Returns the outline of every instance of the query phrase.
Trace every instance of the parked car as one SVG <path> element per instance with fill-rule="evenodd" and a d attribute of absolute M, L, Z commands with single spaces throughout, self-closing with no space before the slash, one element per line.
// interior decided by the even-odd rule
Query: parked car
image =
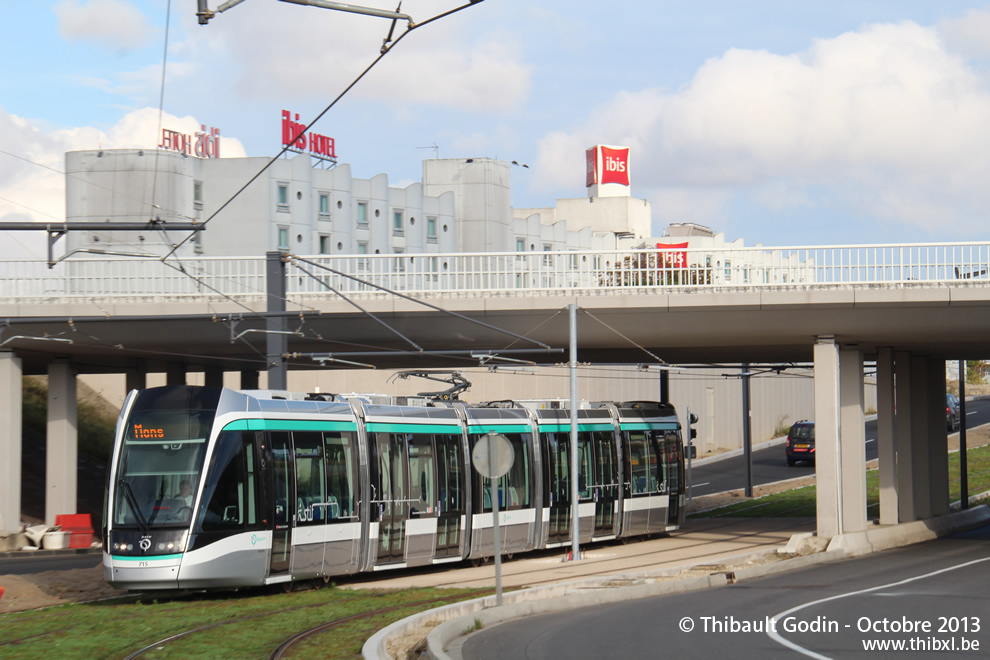
<path fill-rule="evenodd" d="M 958 430 L 960 426 L 959 402 L 957 397 L 951 393 L 946 393 L 946 404 L 947 430 L 950 432 Z"/>
<path fill-rule="evenodd" d="M 815 462 L 815 425 L 813 421 L 802 420 L 793 424 L 789 431 L 786 442 L 786 450 L 787 464 L 792 467 L 799 461 Z"/>

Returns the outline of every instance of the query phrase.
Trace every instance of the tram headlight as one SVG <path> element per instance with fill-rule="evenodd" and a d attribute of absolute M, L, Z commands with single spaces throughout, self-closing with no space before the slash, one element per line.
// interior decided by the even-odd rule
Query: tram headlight
<path fill-rule="evenodd" d="M 174 543 L 171 543 L 171 542 L 167 544 L 167 548 L 168 550 L 172 550 L 174 547 Z"/>
<path fill-rule="evenodd" d="M 163 543 L 159 543 L 158 546 L 158 550 L 160 551 L 165 549 L 165 544 Z"/>

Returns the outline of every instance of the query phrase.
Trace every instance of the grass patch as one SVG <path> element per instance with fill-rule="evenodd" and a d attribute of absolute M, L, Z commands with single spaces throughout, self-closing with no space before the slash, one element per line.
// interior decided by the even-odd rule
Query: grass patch
<path fill-rule="evenodd" d="M 816 486 L 812 485 L 735 503 L 709 511 L 692 514 L 688 517 L 699 518 L 727 517 L 734 518 L 759 517 L 814 517 L 816 513 Z M 990 490 L 990 444 L 967 450 L 968 489 L 971 495 Z M 879 518 L 879 470 L 869 470 L 866 474 L 868 516 L 872 518 Z M 959 500 L 961 491 L 959 451 L 949 454 L 950 501 Z"/>
<path fill-rule="evenodd" d="M 444 604 L 424 604 L 419 602 L 444 597 L 448 603 L 489 594 L 489 591 L 454 589 L 359 590 L 327 588 L 288 594 L 273 594 L 259 590 L 127 603 L 113 602 L 65 605 L 44 610 L 0 615 L 0 654 L 5 658 L 34 659 L 40 657 L 120 658 L 156 642 L 192 629 L 221 624 L 151 651 L 156 658 L 267 658 L 281 642 L 294 634 L 337 619 L 391 607 L 398 608 L 372 617 L 353 621 L 324 635 L 317 635 L 295 649 L 293 657 L 357 658 L 366 639 L 382 627 L 417 612 Z"/>

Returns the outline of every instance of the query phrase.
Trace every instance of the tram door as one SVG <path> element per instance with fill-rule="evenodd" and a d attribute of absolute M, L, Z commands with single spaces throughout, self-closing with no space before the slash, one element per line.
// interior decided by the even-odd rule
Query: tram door
<path fill-rule="evenodd" d="M 273 508 L 271 514 L 273 522 L 269 575 L 288 573 L 291 565 L 293 515 L 295 511 L 294 461 L 288 432 L 272 432 L 270 436 L 272 463 L 271 467 L 272 481 L 270 504 Z"/>
<path fill-rule="evenodd" d="M 618 495 L 618 466 L 616 454 L 616 447 L 612 433 L 596 431 L 591 433 L 594 458 L 592 493 L 595 503 L 595 520 L 594 537 L 614 535 L 615 511 L 615 505 Z"/>
<path fill-rule="evenodd" d="M 437 462 L 438 495 L 438 514 L 435 556 L 439 558 L 460 555 L 460 549 L 462 516 L 464 512 L 464 495 L 462 491 L 463 465 L 461 437 L 456 435 L 446 435 L 436 434 L 435 439 L 435 454 Z"/>
<path fill-rule="evenodd" d="M 372 506 L 377 508 L 379 516 L 379 532 L 377 550 L 377 564 L 402 562 L 404 558 L 405 523 L 408 518 L 409 503 L 408 486 L 409 481 L 406 468 L 409 464 L 404 434 L 376 433 L 377 464 L 378 472 L 377 479 L 372 482 L 373 489 Z"/>
<path fill-rule="evenodd" d="M 569 474 L 570 466 L 568 436 L 562 433 L 547 433 L 545 437 L 546 469 L 548 476 L 545 497 L 549 507 L 549 531 L 547 543 L 559 543 L 568 541 L 570 537 L 570 485 Z"/>

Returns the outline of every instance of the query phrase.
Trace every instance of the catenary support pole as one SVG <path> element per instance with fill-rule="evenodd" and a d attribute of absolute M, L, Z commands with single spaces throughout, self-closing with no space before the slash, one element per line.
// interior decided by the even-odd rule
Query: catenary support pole
<path fill-rule="evenodd" d="M 288 348 L 288 340 L 285 334 L 285 319 L 281 316 L 268 316 L 265 327 L 269 332 L 266 345 L 267 355 L 268 389 L 275 390 L 287 390 L 287 366 L 286 355 Z M 278 251 L 268 251 L 266 257 L 267 312 L 284 312 L 286 299 L 285 265 L 283 252 Z"/>
<path fill-rule="evenodd" d="M 579 533 L 578 437 L 577 410 L 578 403 L 577 390 L 577 334 L 576 327 L 577 305 L 573 303 L 569 305 L 570 361 L 569 359 L 570 378 L 570 485 L 572 541 L 572 561 L 580 561 Z"/>
<path fill-rule="evenodd" d="M 743 427 L 743 445 L 745 457 L 746 469 L 746 478 L 745 497 L 753 497 L 752 454 L 751 429 L 750 375 L 748 363 L 742 363 L 742 389 Z"/>
<path fill-rule="evenodd" d="M 966 411 L 965 389 L 966 379 L 966 360 L 959 360 L 959 374 L 958 378 L 959 386 L 959 438 L 961 505 L 962 509 L 969 509 L 968 479 L 967 450 Z"/>

